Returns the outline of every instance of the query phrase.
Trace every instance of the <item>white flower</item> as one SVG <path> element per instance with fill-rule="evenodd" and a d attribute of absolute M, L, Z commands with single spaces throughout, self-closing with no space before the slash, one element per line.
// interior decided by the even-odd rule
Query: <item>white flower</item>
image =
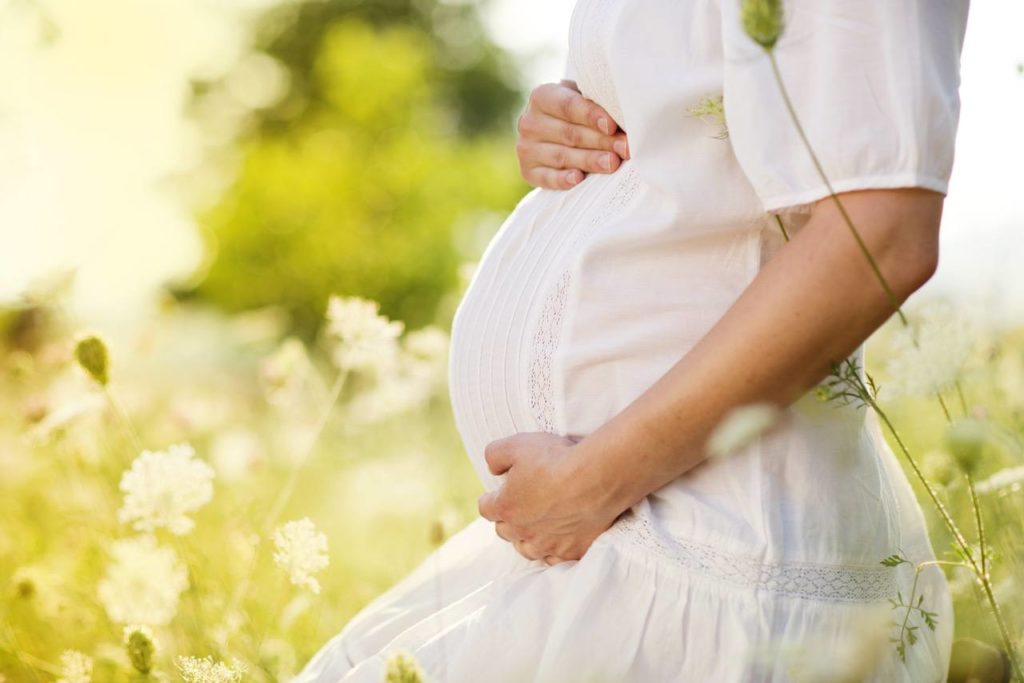
<path fill-rule="evenodd" d="M 445 382 L 447 378 L 447 358 L 450 342 L 448 334 L 437 326 L 429 325 L 411 332 L 404 337 L 402 347 L 403 351 L 402 366 L 405 375 L 422 380 L 433 385 Z"/>
<path fill-rule="evenodd" d="M 169 623 L 176 613 L 180 595 L 188 586 L 187 570 L 171 549 L 158 546 L 152 536 L 144 535 L 135 538 L 116 541 L 111 548 L 112 562 L 98 587 L 98 595 L 112 621 L 125 624 L 163 625 Z"/>
<path fill-rule="evenodd" d="M 210 445 L 211 459 L 215 466 L 220 477 L 230 481 L 237 481 L 252 473 L 266 458 L 263 447 L 258 437 L 252 432 L 247 429 L 238 427 L 219 434 L 215 437 Z"/>
<path fill-rule="evenodd" d="M 974 489 L 979 493 L 989 493 L 1003 490 L 1005 489 L 1011 492 L 1016 492 L 1024 488 L 1024 465 L 1003 469 L 976 484 Z"/>
<path fill-rule="evenodd" d="M 274 541 L 277 551 L 274 555 L 275 562 L 289 573 L 291 582 L 296 585 L 309 587 L 314 593 L 320 593 L 320 583 L 311 575 L 326 568 L 329 563 L 327 552 L 327 537 L 322 533 L 317 531 L 312 521 L 308 517 L 289 522 L 277 528 L 274 534 Z"/>
<path fill-rule="evenodd" d="M 347 417 L 352 421 L 352 425 L 368 425 L 409 412 L 423 405 L 429 398 L 432 392 L 432 384 L 419 377 L 402 374 L 394 374 L 381 379 L 375 386 L 354 396 L 345 408 Z"/>
<path fill-rule="evenodd" d="M 972 350 L 974 341 L 970 331 L 973 325 L 961 316 L 949 303 L 936 301 L 922 307 L 917 315 L 911 318 L 911 327 L 902 325 L 894 332 L 886 366 L 887 374 L 891 377 L 894 393 L 909 396 L 931 396 L 951 386 L 956 380 Z M 913 342 L 915 336 L 919 344 L 916 348 Z"/>
<path fill-rule="evenodd" d="M 725 415 L 709 437 L 707 446 L 710 457 L 721 457 L 736 451 L 763 433 L 780 419 L 782 411 L 773 404 L 765 402 L 738 406 Z"/>
<path fill-rule="evenodd" d="M 187 443 L 170 446 L 166 452 L 142 451 L 122 477 L 119 488 L 125 493 L 123 504 L 118 513 L 119 520 L 123 523 L 131 522 L 134 529 L 141 531 L 151 531 L 164 526 L 173 533 L 180 535 L 187 533 L 193 528 L 194 522 L 186 515 L 197 510 L 211 500 L 213 493 L 212 481 L 215 471 L 206 463 L 195 458 L 195 450 Z"/>
<path fill-rule="evenodd" d="M 222 662 L 216 661 L 209 656 L 202 658 L 187 656 L 180 656 L 176 658 L 176 663 L 186 683 L 239 683 L 245 670 L 244 666 L 236 660 L 230 666 Z"/>
<path fill-rule="evenodd" d="M 333 294 L 329 300 L 327 315 L 328 333 L 338 339 L 334 349 L 334 361 L 340 369 L 360 369 L 388 367 L 393 363 L 397 348 L 396 340 L 405 328 L 401 321 L 392 321 L 378 313 L 379 306 L 377 302 L 359 297 L 341 297 Z"/>
<path fill-rule="evenodd" d="M 269 401 L 275 405 L 286 405 L 301 391 L 306 379 L 312 368 L 305 346 L 299 339 L 290 336 L 270 355 L 263 360 L 260 367 L 260 380 Z"/>
<path fill-rule="evenodd" d="M 64 651 L 61 656 L 61 671 L 62 675 L 55 683 L 90 683 L 92 679 L 93 665 L 93 660 L 88 656 L 81 652 L 69 649 Z"/>
<path fill-rule="evenodd" d="M 403 339 L 399 356 L 387 373 L 378 374 L 376 385 L 354 396 L 346 407 L 348 416 L 354 423 L 361 425 L 372 424 L 419 408 L 447 382 L 447 356 L 449 345 L 449 335 L 439 327 L 431 325 L 408 333 Z"/>

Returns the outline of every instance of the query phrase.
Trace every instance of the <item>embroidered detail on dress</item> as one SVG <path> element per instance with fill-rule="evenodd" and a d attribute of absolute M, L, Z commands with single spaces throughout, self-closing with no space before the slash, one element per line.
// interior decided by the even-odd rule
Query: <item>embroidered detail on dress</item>
<path fill-rule="evenodd" d="M 612 538 L 618 538 L 637 547 L 643 551 L 651 552 L 696 573 L 746 587 L 787 596 L 835 602 L 870 602 L 883 601 L 897 593 L 897 574 L 891 567 L 866 565 L 833 565 L 810 563 L 761 563 L 752 558 L 725 552 L 713 546 L 693 541 L 667 538 L 653 527 L 648 518 L 629 510 L 594 543 L 607 542 Z"/>
<path fill-rule="evenodd" d="M 536 326 L 532 341 L 533 350 L 528 369 L 528 393 L 530 407 L 541 431 L 556 433 L 552 371 L 554 354 L 560 339 L 566 302 L 573 273 L 567 268 L 557 279 L 545 298 Z M 585 229 L 577 226 L 568 246 L 569 253 L 575 253 L 576 247 L 585 235 L 590 234 L 599 225 L 630 204 L 638 190 L 640 180 L 635 168 L 631 165 L 621 169 L 615 186 L 607 197 L 596 209 Z"/>
<path fill-rule="evenodd" d="M 571 277 L 571 271 L 565 270 L 547 297 L 538 322 L 533 341 L 534 353 L 529 366 L 529 400 L 531 409 L 542 431 L 551 433 L 555 432 L 554 417 L 554 409 L 551 372 L 553 352 L 557 346 L 568 287 Z"/>

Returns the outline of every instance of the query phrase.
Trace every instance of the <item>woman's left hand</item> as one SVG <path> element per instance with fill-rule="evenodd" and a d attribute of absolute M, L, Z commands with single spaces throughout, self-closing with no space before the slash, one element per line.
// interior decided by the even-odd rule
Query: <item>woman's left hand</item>
<path fill-rule="evenodd" d="M 621 512 L 609 497 L 608 492 L 585 467 L 574 438 L 543 432 L 524 432 L 490 442 L 484 450 L 489 471 L 496 475 L 505 474 L 505 480 L 498 490 L 482 494 L 479 499 L 479 513 L 495 523 L 496 534 L 512 543 L 518 552 L 529 559 L 542 560 L 548 564 L 580 559 L 594 540 L 612 524 Z"/>

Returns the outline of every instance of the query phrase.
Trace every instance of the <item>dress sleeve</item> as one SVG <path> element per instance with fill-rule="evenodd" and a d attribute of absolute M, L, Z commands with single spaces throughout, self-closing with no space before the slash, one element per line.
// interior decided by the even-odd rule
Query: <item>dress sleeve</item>
<path fill-rule="evenodd" d="M 774 48 L 781 76 L 799 120 L 835 191 L 875 188 L 920 187 L 946 194 L 952 166 L 959 113 L 960 56 L 967 16 L 968 0 L 783 0 L 784 29 Z M 767 53 L 745 33 L 741 20 L 740 0 L 720 0 L 724 59 L 723 98 L 727 128 L 736 158 L 768 212 L 803 209 L 829 194 L 788 112 Z"/>

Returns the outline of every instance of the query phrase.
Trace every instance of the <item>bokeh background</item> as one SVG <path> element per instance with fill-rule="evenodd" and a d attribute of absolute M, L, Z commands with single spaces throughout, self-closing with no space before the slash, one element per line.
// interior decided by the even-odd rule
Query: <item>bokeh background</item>
<path fill-rule="evenodd" d="M 561 78 L 571 1 L 521 0 L 0 0 L 0 589 L 0 680 L 50 680 L 62 674 L 61 653 L 71 647 L 94 658 L 94 680 L 129 680 L 121 626 L 97 591 L 113 560 L 113 542 L 133 534 L 118 518 L 121 476 L 140 452 L 186 442 L 216 470 L 213 499 L 195 514 L 196 528 L 186 537 L 162 536 L 187 568 L 188 582 L 170 622 L 155 626 L 160 670 L 175 679 L 174 655 L 238 658 L 253 680 L 285 680 L 357 609 L 416 565 L 434 545 L 475 517 L 479 486 L 463 454 L 447 403 L 443 336 L 476 260 L 507 213 L 527 191 L 514 156 L 514 124 L 530 87 Z M 939 272 L 911 301 L 944 298 L 965 312 L 973 340 L 967 395 L 973 407 L 1001 420 L 1006 436 L 987 473 L 1019 465 L 1024 378 L 1020 329 L 1024 311 L 1024 45 L 1019 38 L 1024 6 L 974 2 L 962 62 L 962 108 L 955 167 L 944 214 Z M 336 376 L 325 313 L 331 294 L 379 301 L 379 313 L 404 325 L 403 352 L 422 361 L 416 371 L 387 377 L 348 376 L 334 409 L 324 411 Z M 264 512 L 290 479 L 295 491 L 282 503 L 281 520 L 310 517 L 327 538 L 330 562 L 316 594 L 292 584 L 272 559 Z M 993 494 L 992 523 L 1003 558 L 1003 589 L 1011 600 L 1022 563 L 1020 486 Z M 891 405 L 922 454 L 940 450 L 941 417 L 919 400 L 897 399 Z M 101 335 L 110 350 L 111 383 L 102 388 L 73 362 L 74 340 L 87 331 Z M 997 642 L 968 580 L 958 587 L 958 632 Z M 869 345 L 869 365 L 885 355 L 885 328 Z M 933 520 L 938 548 L 948 541 Z M 952 488 L 951 507 L 963 496 Z"/>

